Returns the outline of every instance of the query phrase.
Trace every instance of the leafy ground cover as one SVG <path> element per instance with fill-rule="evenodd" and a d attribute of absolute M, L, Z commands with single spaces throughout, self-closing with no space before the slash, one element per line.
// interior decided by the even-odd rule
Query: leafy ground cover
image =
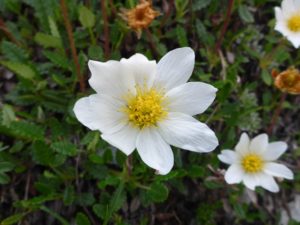
<path fill-rule="evenodd" d="M 89 0 L 84 1 L 72 0 L 1 0 L 0 5 L 0 88 L 0 217 L 1 225 L 16 224 L 75 224 L 80 225 L 101 224 L 277 224 L 285 217 L 290 218 L 289 224 L 299 224 L 292 217 L 296 206 L 290 203 L 299 198 L 300 184 L 300 147 L 299 96 L 284 94 L 273 86 L 272 70 L 283 71 L 290 67 L 300 67 L 300 53 L 282 35 L 274 30 L 275 22 L 274 7 L 280 5 L 280 0 L 259 0 L 235 1 L 203 0 L 191 1 L 185 0 L 153 1 L 153 8 L 161 13 L 141 34 L 140 39 L 135 31 L 131 30 L 120 14 L 123 8 L 134 8 L 136 1 Z M 192 80 L 210 83 L 218 89 L 217 97 L 212 106 L 196 118 L 206 123 L 216 132 L 220 143 L 219 148 L 208 154 L 198 154 L 173 148 L 176 165 L 168 175 L 160 176 L 144 164 L 135 151 L 128 159 L 123 153 L 101 140 L 99 131 L 91 131 L 80 124 L 74 115 L 73 108 L 76 100 L 93 92 L 87 82 L 90 75 L 87 65 L 89 59 L 104 61 L 111 59 L 118 60 L 129 57 L 138 51 L 157 61 L 169 50 L 189 45 L 196 53 L 196 63 Z M 234 147 L 243 131 L 252 136 L 265 132 L 269 133 L 270 139 L 286 141 L 290 147 L 281 159 L 295 173 L 294 181 L 279 181 L 281 192 L 274 194 L 257 187 L 254 193 L 241 185 L 227 185 L 223 177 L 225 166 L 216 158 L 220 150 Z"/>

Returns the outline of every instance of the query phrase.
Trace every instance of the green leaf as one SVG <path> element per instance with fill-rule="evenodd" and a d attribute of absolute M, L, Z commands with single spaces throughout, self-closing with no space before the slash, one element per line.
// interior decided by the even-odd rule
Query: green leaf
<path fill-rule="evenodd" d="M 83 6 L 80 6 L 79 9 L 79 19 L 83 27 L 88 28 L 92 28 L 95 24 L 95 16 L 92 11 L 90 11 L 87 7 Z"/>
<path fill-rule="evenodd" d="M 198 1 L 193 1 L 193 11 L 197 11 L 202 9 L 208 6 L 211 2 L 211 0 L 196 0 Z"/>
<path fill-rule="evenodd" d="M 62 43 L 60 38 L 50 35 L 38 32 L 35 36 L 34 38 L 35 42 L 36 42 L 46 48 L 52 48 L 50 47 L 57 48 L 62 48 Z"/>
<path fill-rule="evenodd" d="M 54 159 L 54 154 L 51 149 L 47 144 L 42 141 L 37 141 L 33 143 L 32 148 L 32 156 L 34 161 L 39 164 L 44 165 L 48 165 L 52 163 Z"/>
<path fill-rule="evenodd" d="M 0 65 L 1 64 L 21 77 L 25 79 L 27 79 L 32 80 L 36 75 L 35 71 L 29 66 L 28 65 L 16 62 L 8 61 L 0 61 Z"/>
<path fill-rule="evenodd" d="M 11 225 L 16 223 L 20 221 L 27 213 L 17 213 L 19 214 L 15 214 L 11 216 L 10 216 L 5 219 L 1 221 L 1 225 Z"/>
<path fill-rule="evenodd" d="M 265 84 L 269 86 L 272 84 L 272 79 L 273 81 L 271 74 L 266 70 L 262 70 L 262 78 Z"/>
<path fill-rule="evenodd" d="M 14 164 L 9 162 L 0 162 L 0 173 L 8 172 L 12 170 L 14 168 Z"/>
<path fill-rule="evenodd" d="M 68 186 L 67 186 L 64 192 L 63 200 L 65 205 L 71 205 L 73 202 L 75 198 L 75 194 L 74 187 L 70 185 Z"/>
<path fill-rule="evenodd" d="M 60 35 L 58 30 L 57 25 L 54 19 L 50 16 L 49 15 L 48 20 L 52 36 L 60 38 Z"/>
<path fill-rule="evenodd" d="M 178 40 L 179 43 L 181 47 L 189 46 L 188 45 L 188 43 L 186 31 L 183 27 L 178 25 L 176 28 L 176 33 Z"/>
<path fill-rule="evenodd" d="M 164 202 L 167 198 L 169 193 L 168 189 L 164 184 L 156 182 L 157 183 L 153 183 L 150 187 L 150 191 L 149 189 L 146 194 L 150 199 L 151 201 L 156 202 Z"/>
<path fill-rule="evenodd" d="M 239 15 L 242 20 L 247 23 L 253 23 L 254 21 L 253 15 L 252 15 L 248 9 L 248 7 L 244 5 L 239 5 L 238 10 Z"/>
<path fill-rule="evenodd" d="M 10 177 L 7 175 L 3 173 L 0 173 L 0 184 L 8 184 L 10 181 Z"/>
<path fill-rule="evenodd" d="M 113 211 L 114 212 L 115 212 L 120 209 L 125 201 L 126 197 L 124 193 L 124 184 L 125 183 L 121 182 L 118 187 L 117 189 L 114 193 L 110 202 L 109 206 L 109 210 L 112 216 Z"/>
<path fill-rule="evenodd" d="M 25 121 L 12 121 L 9 127 L 15 136 L 18 136 L 22 138 L 34 140 L 39 140 L 44 139 L 44 128 L 32 123 Z"/>
<path fill-rule="evenodd" d="M 61 154 L 69 156 L 73 156 L 77 154 L 77 149 L 76 145 L 73 144 L 67 141 L 59 141 L 61 142 L 56 142 L 51 145 L 51 148 L 55 151 Z"/>
<path fill-rule="evenodd" d="M 77 213 L 76 216 L 76 225 L 91 225 L 91 224 L 87 216 L 84 214 L 80 212 L 81 213 Z"/>
<path fill-rule="evenodd" d="M 26 51 L 15 44 L 7 41 L 2 41 L 1 46 L 1 51 L 5 57 L 7 59 L 11 61 L 18 62 L 23 62 L 23 63 L 28 59 L 28 55 Z"/>
<path fill-rule="evenodd" d="M 2 119 L 1 123 L 5 126 L 9 126 L 11 122 L 16 120 L 16 117 L 12 107 L 9 105 L 5 104 L 3 105 L 2 114 Z"/>
<path fill-rule="evenodd" d="M 70 63 L 67 57 L 52 51 L 43 51 L 43 54 L 52 62 L 59 67 L 63 68 L 64 69 L 69 69 L 70 67 Z"/>

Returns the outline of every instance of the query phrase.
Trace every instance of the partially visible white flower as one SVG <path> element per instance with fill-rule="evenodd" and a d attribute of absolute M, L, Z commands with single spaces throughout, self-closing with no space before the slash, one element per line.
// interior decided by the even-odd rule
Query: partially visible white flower
<path fill-rule="evenodd" d="M 273 177 L 280 177 L 288 179 L 293 179 L 293 172 L 284 165 L 274 162 L 276 160 L 287 150 L 287 144 L 281 141 L 268 143 L 268 134 L 261 134 L 250 140 L 247 134 L 243 132 L 238 143 L 235 147 L 235 151 L 231 150 L 223 150 L 217 157 L 223 162 L 230 165 L 225 174 L 225 179 L 227 183 L 231 184 L 243 182 L 245 186 L 252 190 L 256 187 L 260 186 L 272 192 L 278 192 L 279 188 Z"/>
<path fill-rule="evenodd" d="M 281 209 L 281 214 L 280 225 L 288 225 L 290 220 L 293 220 L 299 223 L 300 221 L 300 195 L 298 194 L 296 194 L 293 199 L 295 199 L 294 200 L 288 203 L 287 206 L 288 210 L 285 207 Z M 288 211 L 290 212 L 288 213 L 287 211 Z"/>
<path fill-rule="evenodd" d="M 187 47 L 173 50 L 166 54 L 157 64 L 156 61 L 149 61 L 143 54 L 136 54 L 129 58 L 118 61 L 99 62 L 90 60 L 88 64 L 92 74 L 89 83 L 96 93 L 78 100 L 74 107 L 74 113 L 80 122 L 92 130 L 98 130 L 102 132 L 102 138 L 128 155 L 136 148 L 142 160 L 149 166 L 155 169 L 161 174 L 167 174 L 174 165 L 174 157 L 170 145 L 196 152 L 208 152 L 214 150 L 218 144 L 218 140 L 214 133 L 207 125 L 196 120 L 193 116 L 205 111 L 215 98 L 217 89 L 208 84 L 200 82 L 187 82 L 191 75 L 194 67 L 195 59 L 194 51 Z"/>
<path fill-rule="evenodd" d="M 280 32 L 292 43 L 295 48 L 298 48 L 300 45 L 300 0 L 283 0 L 281 4 L 281 8 L 279 7 L 275 7 L 276 22 L 275 29 L 276 30 Z"/>

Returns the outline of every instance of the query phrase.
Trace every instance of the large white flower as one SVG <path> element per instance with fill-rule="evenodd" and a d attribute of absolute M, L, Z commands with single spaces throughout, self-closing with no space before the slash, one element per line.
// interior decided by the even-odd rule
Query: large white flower
<path fill-rule="evenodd" d="M 229 150 L 223 150 L 217 157 L 223 162 L 230 165 L 225 174 L 225 179 L 227 183 L 231 184 L 243 182 L 248 189 L 254 190 L 256 186 L 260 186 L 272 192 L 278 192 L 279 188 L 273 177 L 280 177 L 288 179 L 293 179 L 293 172 L 284 165 L 272 161 L 279 159 L 278 158 L 287 150 L 287 144 L 284 142 L 274 142 L 268 143 L 268 134 L 261 134 L 250 140 L 247 134 L 243 133 L 238 143 L 235 147 L 235 151 Z"/>
<path fill-rule="evenodd" d="M 170 145 L 196 152 L 208 152 L 214 150 L 218 144 L 215 134 L 207 125 L 196 120 L 193 116 L 205 111 L 215 98 L 217 89 L 208 84 L 200 82 L 192 82 L 186 83 L 193 71 L 195 60 L 194 51 L 190 48 L 186 47 L 173 50 L 166 54 L 157 65 L 156 61 L 149 61 L 143 54 L 136 54 L 128 59 L 121 59 L 121 61 L 108 61 L 104 63 L 90 60 L 88 64 L 92 75 L 88 82 L 97 93 L 80 99 L 74 105 L 75 115 L 80 122 L 92 130 L 98 130 L 102 132 L 102 138 L 128 155 L 136 148 L 142 160 L 149 166 L 155 169 L 161 174 L 167 174 L 174 165 L 174 157 Z"/>
<path fill-rule="evenodd" d="M 300 45 L 300 0 L 283 0 L 281 4 L 281 8 L 279 7 L 275 7 L 276 23 L 275 30 L 279 31 L 280 32 L 285 36 L 286 36 L 289 41 L 291 41 L 295 48 L 298 48 Z"/>

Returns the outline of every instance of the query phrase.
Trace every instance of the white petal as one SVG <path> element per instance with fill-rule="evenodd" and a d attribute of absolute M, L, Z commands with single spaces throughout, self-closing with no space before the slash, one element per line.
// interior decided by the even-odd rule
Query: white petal
<path fill-rule="evenodd" d="M 242 181 L 244 174 L 244 173 L 241 167 L 237 164 L 232 164 L 228 169 L 225 174 L 225 180 L 228 184 L 239 183 Z"/>
<path fill-rule="evenodd" d="M 192 49 L 188 47 L 178 48 L 167 53 L 159 62 L 157 66 L 157 71 L 155 76 L 155 80 L 154 84 L 158 89 L 163 88 L 167 91 L 186 82 L 190 77 L 193 71 L 195 60 L 195 55 Z"/>
<path fill-rule="evenodd" d="M 260 185 L 260 184 L 255 175 L 256 174 L 244 174 L 243 178 L 243 182 L 246 187 L 252 190 L 255 190 L 255 187 Z"/>
<path fill-rule="evenodd" d="M 123 103 L 109 96 L 97 94 L 95 94 L 80 99 L 76 102 L 73 110 L 77 118 L 82 124 L 86 126 L 92 130 L 100 130 L 101 132 L 112 133 L 120 130 L 123 126 L 127 124 L 127 120 L 124 113 L 120 112 L 120 107 L 121 109 Z"/>
<path fill-rule="evenodd" d="M 136 84 L 141 87 L 147 86 L 149 88 L 152 86 L 156 69 L 156 61 L 154 60 L 150 61 L 143 55 L 138 53 L 128 58 L 130 59 L 122 59 L 121 62 L 122 63 L 127 67 L 129 71 L 131 71 L 134 77 L 135 81 Z"/>
<path fill-rule="evenodd" d="M 300 0 L 294 0 L 295 7 L 298 11 L 300 8 Z"/>
<path fill-rule="evenodd" d="M 263 158 L 268 161 L 272 161 L 278 159 L 287 149 L 287 144 L 284 142 L 278 141 L 280 142 L 273 142 L 268 144 L 267 149 L 263 154 Z"/>
<path fill-rule="evenodd" d="M 277 22 L 279 21 L 283 21 L 285 19 L 282 11 L 281 8 L 277 7 L 275 7 L 274 10 L 275 10 L 275 14 Z"/>
<path fill-rule="evenodd" d="M 286 21 L 281 21 L 277 22 L 274 29 L 278 31 L 284 35 L 286 37 L 290 36 L 291 34 L 292 36 L 292 33 L 287 26 Z"/>
<path fill-rule="evenodd" d="M 262 173 L 259 177 L 260 181 L 260 185 L 267 190 L 275 193 L 278 192 L 279 192 L 279 188 L 277 184 L 272 176 L 264 173 Z"/>
<path fill-rule="evenodd" d="M 215 149 L 218 144 L 218 140 L 214 133 L 206 124 L 202 123 L 195 119 L 191 116 L 185 114 L 172 112 L 168 114 L 167 118 L 162 121 L 158 122 L 158 127 L 160 132 L 165 140 L 170 144 L 177 147 L 188 150 L 198 152 L 209 152 Z"/>
<path fill-rule="evenodd" d="M 141 158 L 148 166 L 157 170 L 160 174 L 164 175 L 170 172 L 173 166 L 174 162 L 174 158 L 173 153 L 170 146 L 163 140 L 157 129 L 153 127 L 154 128 L 143 128 L 138 136 L 136 144 L 137 150 Z"/>
<path fill-rule="evenodd" d="M 271 162 L 269 162 L 265 164 L 264 168 L 264 172 L 270 175 L 277 177 L 282 177 L 288 179 L 293 179 L 294 177 L 293 172 L 288 168 L 284 165 L 277 163 Z"/>
<path fill-rule="evenodd" d="M 92 75 L 89 81 L 90 86 L 98 93 L 107 94 L 105 95 L 113 96 L 120 99 L 124 99 L 128 94 L 134 91 L 135 84 L 133 76 L 131 72 L 121 63 L 117 61 L 110 61 L 104 62 L 106 63 L 90 60 L 89 59 L 88 65 Z"/>
<path fill-rule="evenodd" d="M 249 146 L 249 150 L 251 151 L 259 154 L 263 152 L 267 149 L 268 143 L 268 135 L 266 134 L 261 134 L 257 136 L 252 139 Z"/>
<path fill-rule="evenodd" d="M 281 6 L 282 10 L 284 15 L 289 15 L 295 13 L 297 9 L 295 7 L 294 0 L 283 0 Z"/>
<path fill-rule="evenodd" d="M 249 139 L 248 135 L 246 133 L 242 133 L 242 134 L 239 141 L 235 147 L 235 149 L 240 155 L 244 155 L 248 153 L 249 149 L 250 140 Z"/>
<path fill-rule="evenodd" d="M 134 150 L 136 147 L 136 140 L 139 133 L 139 129 L 133 126 L 129 123 L 127 125 L 122 128 L 118 131 L 114 133 L 110 134 L 103 134 L 101 135 L 102 139 L 106 141 L 110 144 L 114 146 L 119 149 L 127 155 L 131 154 Z"/>
<path fill-rule="evenodd" d="M 300 45 L 300 32 L 297 33 L 288 35 L 288 37 L 287 37 L 290 42 L 292 43 L 295 48 L 298 48 Z"/>
<path fill-rule="evenodd" d="M 211 105 L 215 98 L 217 89 L 211 85 L 201 82 L 189 82 L 176 87 L 172 89 L 166 93 L 166 97 L 170 103 L 169 103 L 168 107 L 170 111 L 175 112 L 180 112 L 185 113 L 191 115 L 195 115 L 203 112 Z"/>
<path fill-rule="evenodd" d="M 228 164 L 232 164 L 236 162 L 237 162 L 237 155 L 235 151 L 229 150 L 223 150 L 222 149 L 221 154 L 218 155 L 219 160 L 223 162 L 224 163 Z"/>

